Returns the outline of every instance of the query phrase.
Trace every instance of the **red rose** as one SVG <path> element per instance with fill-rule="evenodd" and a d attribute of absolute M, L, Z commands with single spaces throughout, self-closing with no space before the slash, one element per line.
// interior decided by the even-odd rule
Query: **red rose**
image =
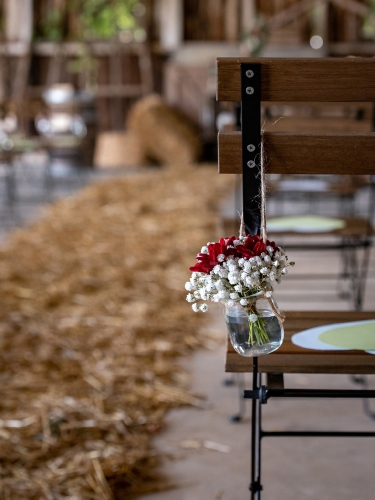
<path fill-rule="evenodd" d="M 275 243 L 268 240 L 264 244 L 262 239 L 257 235 L 254 236 L 248 235 L 243 245 L 234 246 L 233 242 L 239 238 L 235 236 L 227 238 L 222 238 L 216 243 L 212 243 L 208 245 L 208 254 L 202 253 L 197 255 L 196 260 L 198 261 L 196 265 L 188 269 L 193 272 L 201 272 L 207 274 L 217 265 L 222 263 L 217 260 L 219 255 L 239 257 L 249 259 L 252 257 L 261 255 L 261 253 L 266 252 L 266 247 L 271 246 L 275 251 L 279 250 Z"/>
<path fill-rule="evenodd" d="M 248 235 L 243 245 L 239 245 L 236 247 L 237 251 L 241 254 L 241 256 L 247 259 L 256 256 L 260 256 L 261 253 L 266 252 L 266 247 L 271 246 L 275 251 L 279 249 L 278 248 L 275 243 L 268 240 L 264 243 L 260 236 L 256 235 L 252 236 Z"/>
<path fill-rule="evenodd" d="M 218 243 L 213 243 L 208 245 L 208 254 L 201 253 L 197 255 L 196 260 L 198 261 L 196 265 L 188 269 L 193 272 L 202 272 L 208 274 L 217 265 L 221 263 L 217 260 L 219 255 L 240 257 L 241 255 L 234 246 L 233 243 L 237 238 L 236 236 L 233 236 L 229 238 L 221 238 Z"/>

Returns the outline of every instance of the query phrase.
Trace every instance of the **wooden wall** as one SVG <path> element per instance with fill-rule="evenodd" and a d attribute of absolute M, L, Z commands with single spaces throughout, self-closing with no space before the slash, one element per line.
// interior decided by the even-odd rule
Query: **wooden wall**
<path fill-rule="evenodd" d="M 198 0 L 185 0 L 184 5 L 184 40 L 229 41 L 239 40 L 241 36 L 251 24 L 253 16 L 255 12 L 262 15 L 264 19 L 268 19 L 296 4 L 306 2 L 306 0 L 207 0 L 203 2 Z M 345 8 L 345 0 L 339 2 L 328 2 L 328 17 L 327 22 L 330 42 L 352 42 L 361 39 L 361 18 Z M 367 5 L 367 0 L 356 0 L 350 4 Z M 301 31 L 305 30 L 306 19 L 301 19 Z"/>

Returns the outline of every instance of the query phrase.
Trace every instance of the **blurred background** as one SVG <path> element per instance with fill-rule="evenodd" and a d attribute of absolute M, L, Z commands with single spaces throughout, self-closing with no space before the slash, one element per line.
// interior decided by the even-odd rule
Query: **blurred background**
<path fill-rule="evenodd" d="M 216 72 L 215 61 L 218 56 L 306 57 L 373 56 L 375 51 L 374 2 L 366 0 L 283 0 L 275 1 L 239 0 L 205 1 L 149 0 L 141 2 L 133 0 L 2 0 L 0 9 L 1 29 L 1 70 L 0 81 L 2 178 L 3 224 L 15 224 L 15 206 L 26 202 L 33 188 L 39 198 L 54 198 L 59 191 L 80 182 L 106 168 L 136 167 L 159 163 L 172 163 L 182 155 L 186 161 L 216 161 L 216 131 L 238 128 L 238 106 L 227 103 L 217 103 L 215 99 Z M 323 124 L 335 130 L 372 130 L 374 126 L 373 106 L 368 104 L 348 106 L 322 106 L 316 105 L 285 106 L 276 104 L 263 110 L 266 124 L 275 123 L 280 115 L 285 118 L 273 126 L 273 130 L 305 129 L 318 130 Z M 145 138 L 160 112 L 166 133 L 162 135 L 165 143 L 174 141 L 173 132 L 182 140 L 175 150 L 171 144 L 156 149 Z M 143 104 L 133 117 L 128 114 L 138 100 Z M 18 206 L 19 221 L 24 216 Z"/>

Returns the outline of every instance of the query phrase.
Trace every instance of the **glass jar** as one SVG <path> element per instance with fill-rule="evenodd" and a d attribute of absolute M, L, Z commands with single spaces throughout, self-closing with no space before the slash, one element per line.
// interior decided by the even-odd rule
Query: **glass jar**
<path fill-rule="evenodd" d="M 261 293 L 248 297 L 250 305 L 245 308 L 238 303 L 230 306 L 226 301 L 225 306 L 225 318 L 227 325 L 230 340 L 235 351 L 239 354 L 246 357 L 252 357 L 265 355 L 274 351 L 280 347 L 284 338 L 284 332 L 282 323 L 273 311 L 278 310 L 276 302 L 272 296 L 268 299 L 263 297 L 256 299 Z"/>

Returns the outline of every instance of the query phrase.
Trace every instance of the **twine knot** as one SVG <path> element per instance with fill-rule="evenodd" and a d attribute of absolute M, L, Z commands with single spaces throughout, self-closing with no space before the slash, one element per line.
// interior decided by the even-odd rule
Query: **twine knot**
<path fill-rule="evenodd" d="M 268 302 L 272 311 L 274 314 L 280 321 L 282 324 L 285 320 L 285 314 L 276 307 L 272 299 L 272 296 L 268 296 L 266 291 L 262 291 L 260 294 L 255 297 L 248 299 L 247 299 L 249 303 L 250 301 L 249 307 L 246 307 L 247 312 L 253 311 L 252 310 L 252 306 L 260 299 L 266 299 Z"/>

